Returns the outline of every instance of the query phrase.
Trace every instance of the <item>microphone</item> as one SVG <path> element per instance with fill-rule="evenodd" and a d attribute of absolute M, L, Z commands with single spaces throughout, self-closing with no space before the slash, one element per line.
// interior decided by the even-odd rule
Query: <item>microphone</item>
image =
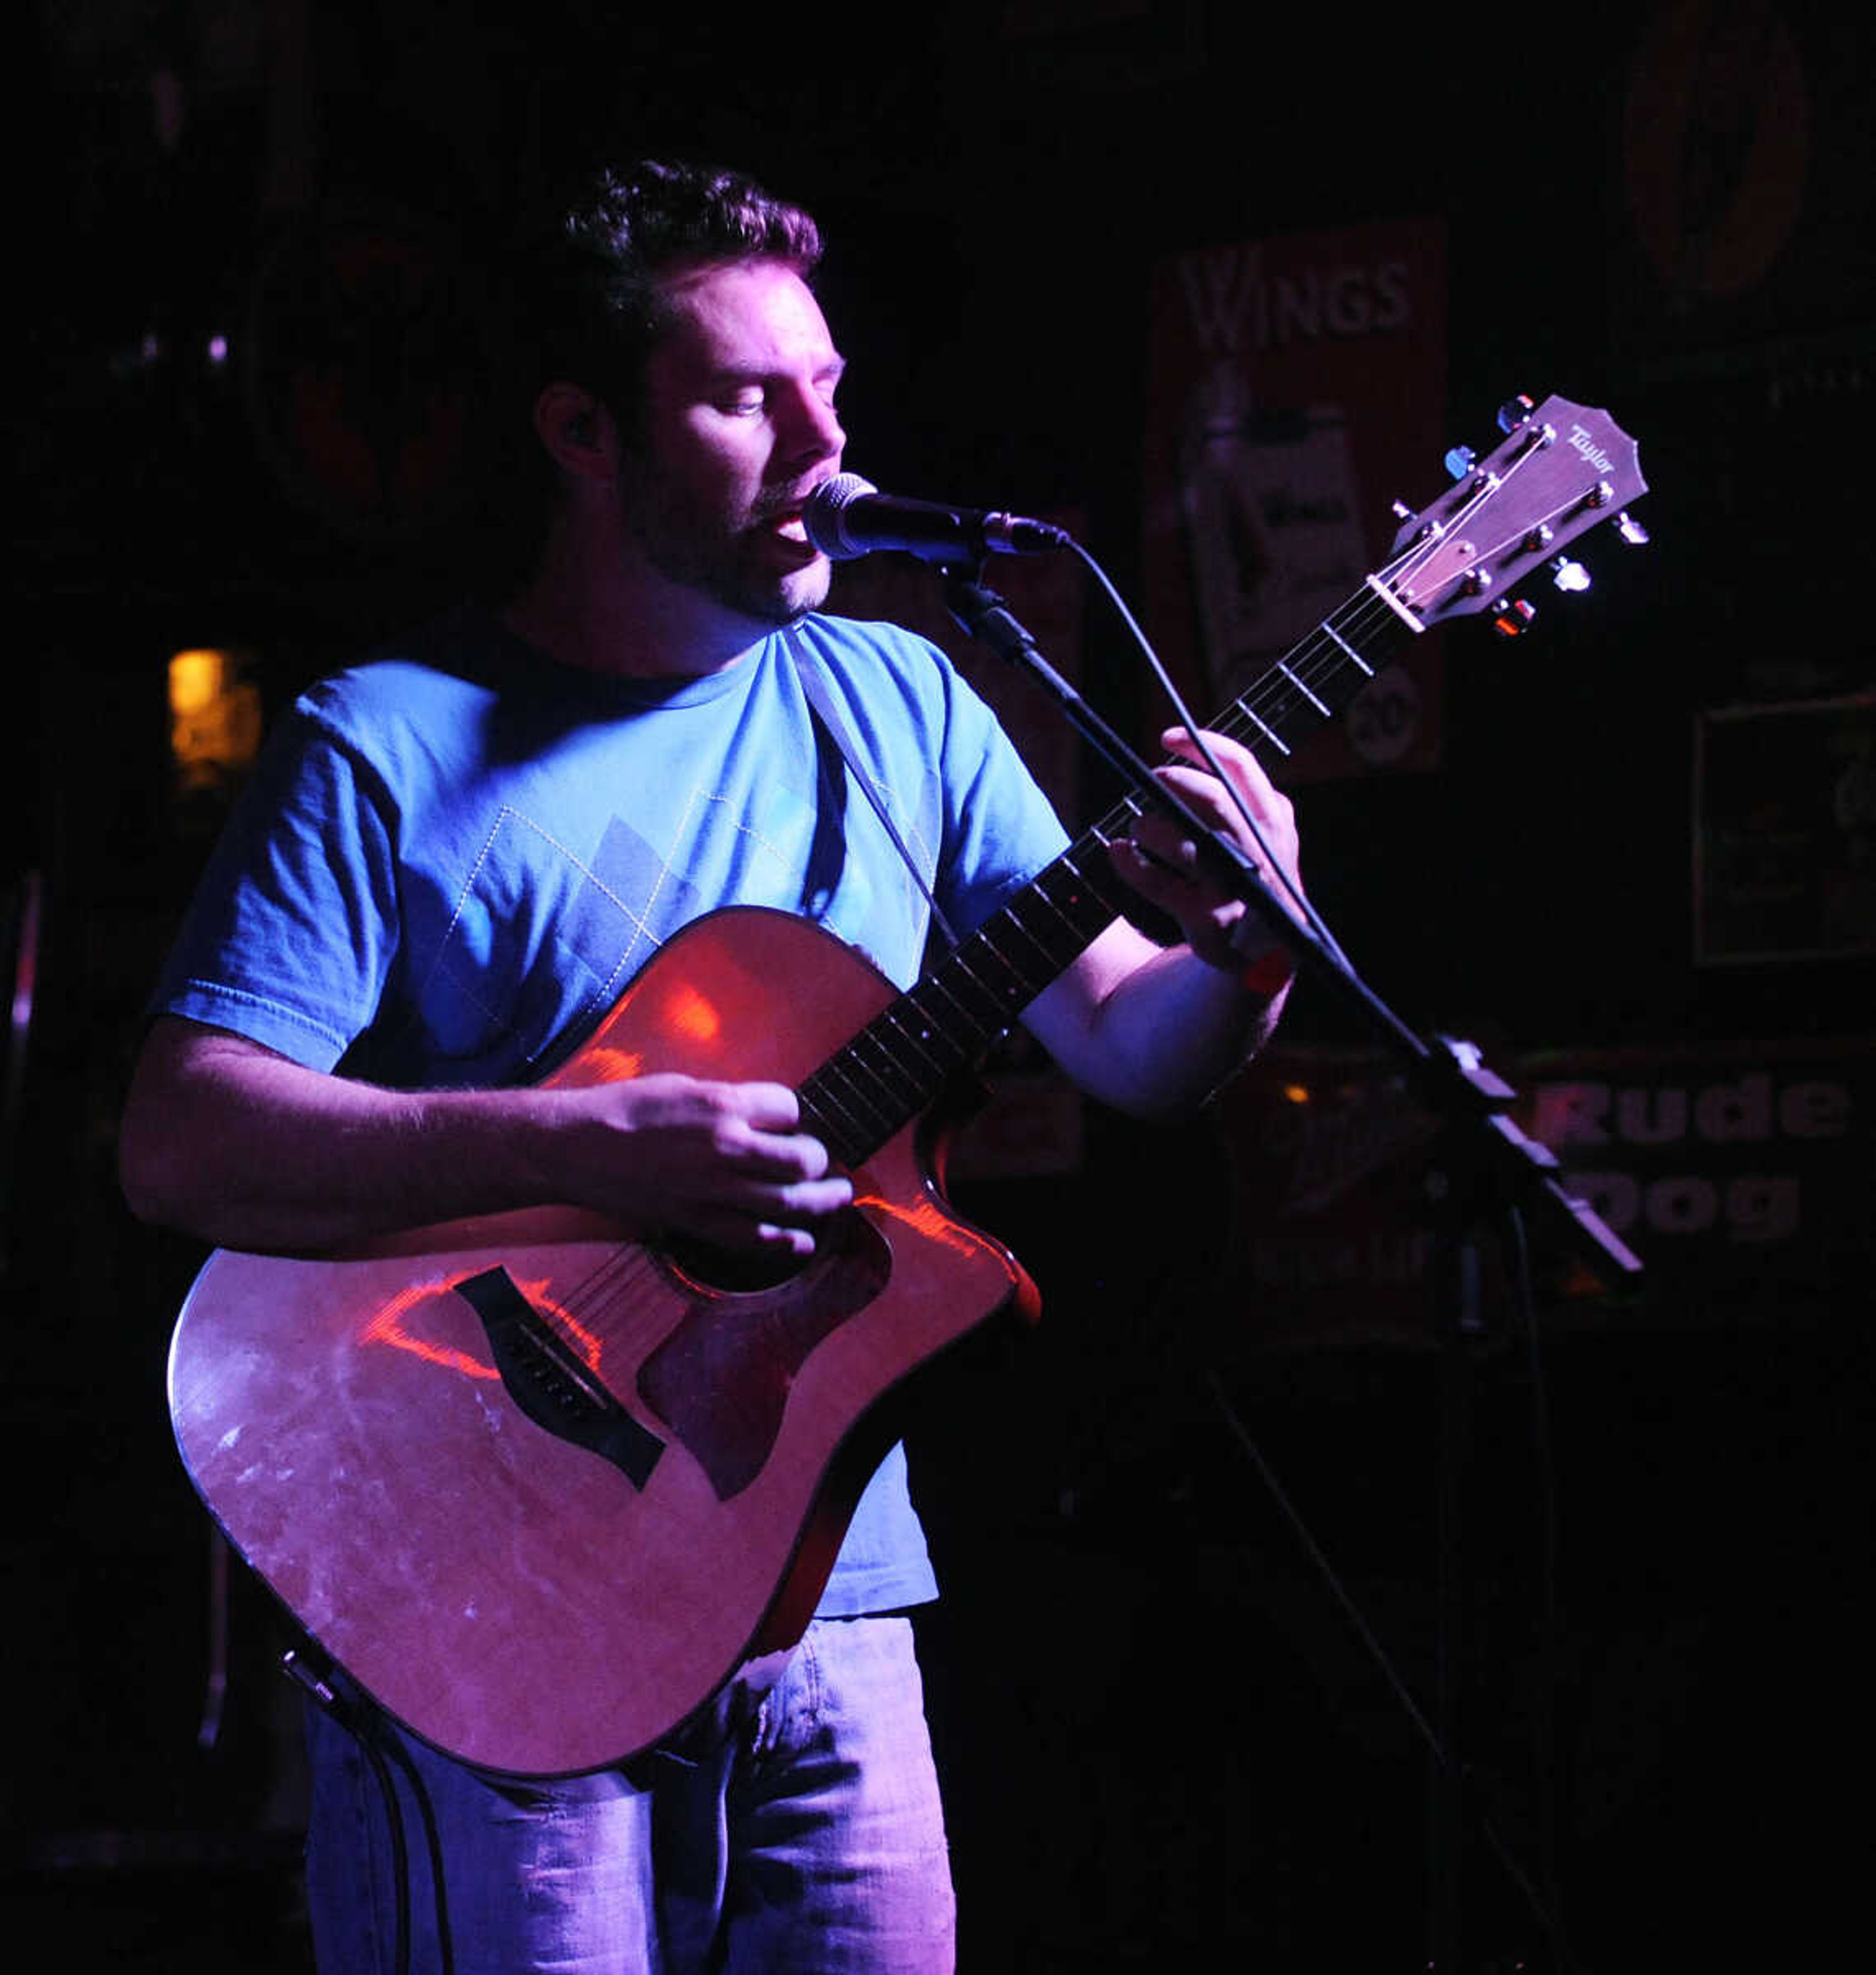
<path fill-rule="evenodd" d="M 1001 512 L 977 511 L 882 495 L 862 475 L 842 472 L 812 490 L 802 511 L 807 533 L 813 546 L 834 560 L 853 559 L 880 550 L 899 550 L 935 564 L 979 560 L 989 553 L 1034 555 L 1070 546 L 1068 533 L 1045 522 Z"/>

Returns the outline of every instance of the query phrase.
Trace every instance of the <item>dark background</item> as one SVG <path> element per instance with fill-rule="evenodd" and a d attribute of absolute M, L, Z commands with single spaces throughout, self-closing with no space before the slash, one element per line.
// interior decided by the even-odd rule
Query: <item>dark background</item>
<path fill-rule="evenodd" d="M 3 876 L 10 936 L 35 874 L 42 902 L 35 1011 L 9 1115 L 4 1282 L 11 1360 L 1 1402 L 15 1459 L 5 1746 L 8 1898 L 51 1917 L 58 1966 L 302 1967 L 291 1869 L 298 1779 L 264 1602 L 238 1575 L 226 1628 L 233 1679 L 218 1747 L 197 1745 L 218 1581 L 204 1521 L 168 1442 L 161 1371 L 169 1323 L 199 1254 L 135 1227 L 112 1176 L 139 1006 L 225 798 L 182 800 L 169 780 L 164 665 L 171 651 L 230 645 L 252 653 L 270 711 L 302 683 L 452 593 L 462 580 L 461 525 L 489 495 L 448 466 L 393 499 L 337 500 L 281 437 L 306 242 L 338 232 L 425 271 L 429 312 L 399 349 L 360 355 L 387 431 L 472 436 L 481 318 L 467 253 L 567 159 L 599 145 L 744 164 L 816 212 L 830 240 L 829 314 L 853 360 L 850 454 L 882 485 L 1030 511 L 1072 504 L 1124 591 L 1137 568 L 1148 274 L 1168 253 L 1365 219 L 1434 216 L 1447 228 L 1455 438 L 1489 431 L 1493 408 L 1518 389 L 1608 405 L 1641 441 L 1654 544 L 1598 549 L 1590 597 L 1551 609 L 1510 655 L 1453 639 L 1440 771 L 1319 785 L 1301 800 L 1312 892 L 1390 998 L 1417 1024 L 1483 1032 L 1515 1048 L 1868 1038 L 1873 971 L 1866 959 L 1696 970 L 1688 957 L 1692 716 L 1702 708 L 1867 689 L 1874 668 L 1863 608 L 1858 487 L 1871 435 L 1872 29 L 1825 7 L 1711 4 L 1546 15 L 1520 32 L 1502 10 L 1359 25 L 1340 9 L 954 5 L 931 23 L 813 14 L 667 18 L 556 0 L 508 10 L 419 4 L 48 5 L 15 24 L 16 423 L 21 437 Z M 1023 1254 L 1048 1297 L 1050 1323 L 1031 1338 L 999 1331 L 931 1382 L 914 1438 L 947 1596 L 925 1622 L 935 1735 L 947 1775 L 966 1970 L 1257 1965 L 1286 1970 L 1418 1969 L 1429 1960 L 1430 1775 L 1426 1756 L 1211 1398 L 1224 1385 L 1423 1694 L 1437 1637 L 1437 1361 L 1411 1344 L 1258 1356 L 1233 1313 L 1174 1294 L 1204 1284 L 1227 1209 L 1207 1129 L 1092 1121 L 1082 1179 L 999 1182 L 965 1203 Z M 1545 1499 L 1523 1352 L 1492 1339 L 1473 1360 L 1473 1461 L 1463 1490 L 1467 1747 L 1494 1823 L 1522 1870 L 1553 1867 L 1577 1966 L 1598 1970 L 1802 1966 L 1822 1960 L 1868 1848 L 1853 1809 L 1868 1753 L 1860 1628 L 1871 1295 L 1862 1273 L 1710 1306 L 1668 1285 L 1613 1322 L 1546 1333 L 1559 1609 L 1548 1645 L 1538 1624 Z M 1740 291 L 1716 295 L 1692 274 L 1771 124 L 1799 120 L 1806 168 L 1776 256 Z M 1504 1871 L 1474 1842 L 1455 1967 L 1562 1965 Z M 1629 91 L 1649 38 L 1684 32 L 1700 76 L 1670 200 Z M 1125 720 L 1144 695 L 1116 643 L 1092 631 L 1090 688 Z M 1635 210 L 1664 202 L 1687 253 L 1677 275 L 1644 249 Z M 1359 1040 L 1306 990 L 1294 1037 Z M 1796 51 L 1800 94 L 1786 90 L 1779 49 Z"/>

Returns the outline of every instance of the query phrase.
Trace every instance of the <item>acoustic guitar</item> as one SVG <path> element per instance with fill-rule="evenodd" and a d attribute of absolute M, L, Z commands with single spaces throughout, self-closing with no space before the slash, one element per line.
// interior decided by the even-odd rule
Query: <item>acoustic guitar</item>
<path fill-rule="evenodd" d="M 777 1281 L 734 1282 L 697 1258 L 631 1242 L 590 1213 L 541 1208 L 463 1220 L 304 1260 L 218 1250 L 199 1273 L 176 1324 L 169 1373 L 172 1421 L 189 1477 L 231 1542 L 307 1632 L 396 1720 L 464 1762 L 520 1776 L 579 1773 L 622 1760 L 665 1737 L 751 1654 L 798 1638 L 823 1585 L 855 1500 L 888 1438 L 881 1402 L 994 1312 L 1036 1300 L 1014 1257 L 948 1206 L 928 1121 L 935 1100 L 1115 915 L 1106 845 L 1135 820 L 1125 804 L 1074 843 L 908 992 L 899 991 L 856 952 L 808 922 L 761 909 L 731 908 L 699 919 L 666 941 L 550 1084 L 579 1086 L 660 1072 L 787 1083 L 855 1191 L 803 1267 Z M 1487 610 L 1515 628 L 1510 587 L 1643 491 L 1634 444 L 1601 412 L 1552 397 L 1401 531 L 1389 561 L 1214 723 L 1276 767 L 1309 728 L 1342 709 L 1407 639 L 1445 617 Z"/>

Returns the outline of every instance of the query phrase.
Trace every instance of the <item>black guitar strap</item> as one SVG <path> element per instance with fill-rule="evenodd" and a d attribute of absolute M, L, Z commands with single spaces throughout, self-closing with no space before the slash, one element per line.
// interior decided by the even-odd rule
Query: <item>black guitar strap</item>
<path fill-rule="evenodd" d="M 846 768 L 849 780 L 862 791 L 929 906 L 935 922 L 949 948 L 958 946 L 958 935 L 948 922 L 874 784 L 858 759 L 858 751 L 843 717 L 834 706 L 816 661 L 791 637 L 789 647 L 811 711 L 828 734 Z"/>

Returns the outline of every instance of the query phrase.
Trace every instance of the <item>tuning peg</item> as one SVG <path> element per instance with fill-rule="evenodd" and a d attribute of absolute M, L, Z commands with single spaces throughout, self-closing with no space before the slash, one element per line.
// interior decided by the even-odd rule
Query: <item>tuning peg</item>
<path fill-rule="evenodd" d="M 1522 598 L 1503 601 L 1496 607 L 1493 619 L 1493 628 L 1502 636 L 1510 639 L 1523 635 L 1534 619 L 1536 614 L 1533 607 Z"/>
<path fill-rule="evenodd" d="M 1529 421 L 1535 409 L 1533 399 L 1520 393 L 1507 400 L 1499 407 L 1497 414 L 1497 422 L 1501 431 L 1508 435 L 1518 426 Z"/>
<path fill-rule="evenodd" d="M 1451 447 L 1444 455 L 1444 463 L 1449 476 L 1455 481 L 1463 480 L 1470 473 L 1476 462 L 1477 456 L 1475 449 L 1462 444 Z"/>
<path fill-rule="evenodd" d="M 1635 521 L 1625 510 L 1617 516 L 1615 525 L 1618 534 L 1626 544 L 1631 546 L 1639 546 L 1647 544 L 1651 538 L 1648 532 L 1642 524 Z"/>
<path fill-rule="evenodd" d="M 1591 586 L 1591 578 L 1586 569 L 1579 563 L 1566 557 L 1559 556 L 1549 564 L 1555 585 L 1560 591 L 1569 593 L 1586 591 Z"/>

